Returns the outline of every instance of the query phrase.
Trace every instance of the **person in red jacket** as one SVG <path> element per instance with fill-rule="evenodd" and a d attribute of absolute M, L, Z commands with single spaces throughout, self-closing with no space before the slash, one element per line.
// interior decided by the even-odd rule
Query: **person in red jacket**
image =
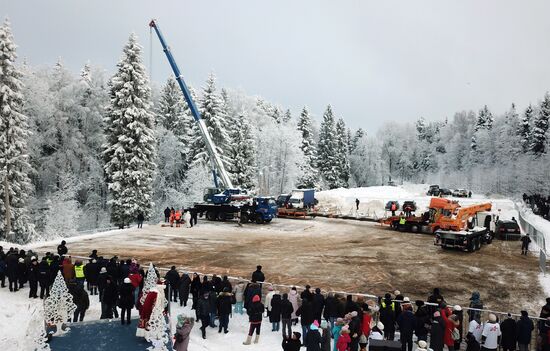
<path fill-rule="evenodd" d="M 346 351 L 348 348 L 348 346 L 351 341 L 349 327 L 350 326 L 346 325 L 342 327 L 340 336 L 339 336 L 337 341 L 336 344 L 336 349 L 339 351 Z"/>
<path fill-rule="evenodd" d="M 452 335 L 453 330 L 457 327 L 459 323 L 455 315 L 453 315 L 450 309 L 445 307 L 440 310 L 441 316 L 445 322 L 444 343 L 447 347 L 449 351 L 454 351 L 454 346 L 455 340 L 453 340 Z"/>
<path fill-rule="evenodd" d="M 371 330 L 371 326 L 372 316 L 370 310 L 370 308 L 369 310 L 366 304 L 365 307 L 366 308 L 363 312 L 362 322 L 361 324 L 362 336 L 365 336 L 360 338 L 360 342 L 359 342 L 361 350 L 366 350 L 367 348 L 367 342 L 370 335 Z"/>

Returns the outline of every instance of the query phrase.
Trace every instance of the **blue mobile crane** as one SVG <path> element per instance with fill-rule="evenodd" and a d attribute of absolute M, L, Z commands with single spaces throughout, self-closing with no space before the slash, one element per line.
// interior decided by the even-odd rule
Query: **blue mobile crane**
<path fill-rule="evenodd" d="M 174 74 L 180 88 L 203 138 L 211 160 L 214 188 L 207 188 L 202 203 L 195 203 L 194 208 L 201 216 L 205 215 L 208 220 L 216 220 L 223 221 L 237 217 L 244 223 L 251 221 L 258 223 L 268 223 L 276 216 L 277 208 L 275 200 L 269 197 L 260 197 L 252 198 L 244 191 L 234 186 L 223 163 L 205 123 L 193 99 L 181 73 L 156 21 L 152 19 L 149 24 L 155 31 Z"/>

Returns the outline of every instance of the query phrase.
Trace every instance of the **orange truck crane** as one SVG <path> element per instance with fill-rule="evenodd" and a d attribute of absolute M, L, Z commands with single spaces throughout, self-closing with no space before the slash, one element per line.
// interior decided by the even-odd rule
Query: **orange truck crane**
<path fill-rule="evenodd" d="M 441 198 L 432 198 L 430 202 L 429 210 L 420 216 L 412 216 L 408 217 L 400 216 L 391 216 L 380 221 L 382 225 L 389 225 L 396 230 L 415 233 L 420 232 L 424 233 L 435 234 L 435 244 L 447 248 L 456 248 L 468 251 L 474 251 L 480 248 L 481 244 L 491 242 L 492 238 L 489 231 L 489 228 L 478 226 L 480 215 L 491 211 L 492 206 L 490 202 L 461 207 L 457 201 Z"/>

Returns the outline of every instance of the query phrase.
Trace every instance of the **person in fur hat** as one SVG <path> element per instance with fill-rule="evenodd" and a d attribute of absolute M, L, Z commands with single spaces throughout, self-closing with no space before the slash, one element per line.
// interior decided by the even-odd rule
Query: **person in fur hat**
<path fill-rule="evenodd" d="M 384 324 L 381 322 L 377 322 L 377 324 L 373 327 L 370 335 L 370 339 L 375 340 L 384 340 Z"/>
<path fill-rule="evenodd" d="M 341 333 L 336 342 L 336 350 L 339 351 L 344 351 L 348 350 L 348 347 L 351 341 L 350 334 L 349 326 L 348 325 L 344 325 L 341 330 Z"/>
<path fill-rule="evenodd" d="M 179 351 L 187 351 L 190 337 L 190 333 L 194 325 L 195 320 L 191 317 L 187 317 L 182 314 L 177 316 L 176 332 L 175 335 L 174 350 Z"/>

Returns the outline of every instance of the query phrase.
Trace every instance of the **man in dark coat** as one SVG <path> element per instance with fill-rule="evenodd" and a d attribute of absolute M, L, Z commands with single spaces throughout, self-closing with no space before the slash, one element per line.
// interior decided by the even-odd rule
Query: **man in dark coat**
<path fill-rule="evenodd" d="M 284 337 L 283 340 L 282 345 L 283 351 L 299 351 L 302 345 L 300 341 L 301 335 L 299 332 L 296 332 L 292 333 L 292 336 Z"/>
<path fill-rule="evenodd" d="M 252 336 L 255 331 L 256 335 L 254 343 L 258 343 L 260 334 L 262 320 L 265 309 L 264 305 L 261 303 L 261 299 L 259 295 L 255 295 L 252 299 L 252 303 L 250 304 L 250 308 L 247 309 L 247 313 L 249 317 L 249 323 L 250 325 L 248 335 L 246 340 L 243 344 L 248 346 L 251 342 Z"/>
<path fill-rule="evenodd" d="M 28 279 L 30 287 L 29 294 L 29 298 L 38 298 L 37 292 L 38 288 L 39 270 L 39 266 L 36 257 L 32 257 L 30 267 L 29 265 L 28 274 Z"/>
<path fill-rule="evenodd" d="M 261 297 L 261 286 L 257 283 L 248 283 L 247 285 L 244 292 L 244 305 L 245 309 L 248 309 L 248 307 L 252 302 L 253 297 L 257 295 Z"/>
<path fill-rule="evenodd" d="M 178 302 L 178 294 L 180 278 L 179 274 L 177 271 L 175 266 L 172 266 L 170 270 L 166 273 L 165 278 L 169 283 L 170 287 L 170 295 L 168 299 L 170 301 Z"/>
<path fill-rule="evenodd" d="M 202 334 L 202 338 L 206 340 L 206 329 L 210 323 L 210 316 L 211 314 L 209 298 L 209 292 L 204 292 L 201 297 L 197 303 L 197 315 L 200 320 L 202 324 L 200 328 Z"/>
<path fill-rule="evenodd" d="M 412 312 L 410 308 L 404 307 L 404 309 L 397 318 L 397 324 L 399 325 L 400 335 L 401 345 L 402 343 L 401 350 L 403 351 L 407 350 L 412 351 L 413 347 L 413 334 L 417 324 L 416 318 Z M 410 306 L 409 304 L 405 306 Z"/>
<path fill-rule="evenodd" d="M 384 326 L 384 335 L 385 339 L 390 340 L 394 340 L 395 331 L 396 309 L 396 304 L 392 301 L 390 293 L 386 293 L 384 299 L 381 299 L 380 306 L 380 320 Z"/>
<path fill-rule="evenodd" d="M 77 284 L 76 280 L 71 280 L 68 285 L 68 289 L 73 298 L 73 302 L 77 307 L 74 313 L 73 322 L 77 322 L 78 321 L 82 322 L 85 316 L 85 312 L 89 307 L 89 297 L 87 293 L 81 285 Z"/>
<path fill-rule="evenodd" d="M 233 288 L 231 283 L 228 279 L 227 275 L 224 275 L 221 284 L 222 288 L 222 292 L 224 288 L 228 288 L 230 290 L 228 291 L 233 291 Z"/>
<path fill-rule="evenodd" d="M 198 216 L 198 212 L 195 208 L 191 208 L 189 211 L 191 216 L 190 225 L 192 228 L 195 225 L 197 225 Z"/>
<path fill-rule="evenodd" d="M 68 253 L 68 250 L 66 246 L 66 241 L 64 240 L 63 239 L 61 243 L 57 248 L 57 252 L 60 257 L 62 257 Z"/>
<path fill-rule="evenodd" d="M 131 263 L 131 259 L 127 259 L 126 261 L 121 261 L 120 268 L 120 276 L 119 278 L 121 282 L 126 278 L 129 276 L 130 267 Z"/>
<path fill-rule="evenodd" d="M 325 306 L 325 299 L 321 292 L 320 288 L 315 288 L 315 293 L 312 300 L 314 313 L 314 319 L 318 321 L 319 323 L 321 322 L 321 318 L 324 306 Z"/>
<path fill-rule="evenodd" d="M 325 300 L 325 305 L 324 309 L 323 316 L 330 324 L 331 325 L 330 329 L 331 331 L 334 327 L 334 323 L 335 321 L 338 317 L 338 302 L 333 293 L 331 292 L 330 292 Z"/>
<path fill-rule="evenodd" d="M 430 336 L 430 342 L 429 347 L 434 351 L 443 351 L 444 345 L 445 324 L 445 320 L 441 316 L 439 311 L 434 312 L 434 317 L 431 325 Z"/>
<path fill-rule="evenodd" d="M 8 253 L 6 260 L 6 274 L 8 278 L 9 284 L 9 288 L 10 292 L 14 292 L 18 291 L 17 273 L 18 259 L 19 259 L 18 255 L 14 250 Z"/>
<path fill-rule="evenodd" d="M 169 221 L 171 211 L 169 207 L 168 207 L 164 210 L 165 222 L 166 223 L 170 222 Z"/>
<path fill-rule="evenodd" d="M 301 324 L 302 328 L 302 332 L 303 342 L 305 345 L 306 338 L 309 331 L 309 326 L 314 322 L 313 306 L 309 299 L 303 299 L 301 305 L 296 312 L 296 315 L 300 317 Z"/>
<path fill-rule="evenodd" d="M 430 316 L 427 309 L 427 306 L 425 306 L 423 301 L 417 300 L 416 302 L 417 310 L 415 314 L 416 319 L 415 334 L 417 336 L 418 340 L 422 340 L 427 341 L 428 332 L 428 328 L 430 323 Z"/>
<path fill-rule="evenodd" d="M 292 314 L 294 311 L 292 304 L 288 299 L 288 293 L 283 293 L 282 298 L 280 309 L 282 324 L 282 329 L 283 339 L 290 338 L 292 335 Z"/>
<path fill-rule="evenodd" d="M 520 253 L 523 255 L 527 255 L 528 251 L 529 244 L 531 241 L 531 240 L 528 233 L 520 238 L 522 244 L 521 247 L 522 252 Z"/>
<path fill-rule="evenodd" d="M 355 311 L 359 313 L 360 309 L 359 303 L 358 305 L 357 302 L 353 301 L 353 296 L 351 295 L 347 295 L 346 297 L 345 312 L 346 314 L 351 312 Z"/>
<path fill-rule="evenodd" d="M 228 330 L 229 317 L 231 313 L 232 309 L 232 294 L 230 289 L 226 287 L 222 291 L 217 298 L 217 308 L 219 323 L 218 333 L 222 333 L 221 332 L 223 328 L 224 333 L 227 334 Z"/>
<path fill-rule="evenodd" d="M 260 265 L 258 265 L 256 269 L 252 274 L 251 280 L 260 284 L 260 288 L 261 287 L 261 283 L 265 281 L 265 276 L 263 272 L 262 271 L 262 266 Z"/>
<path fill-rule="evenodd" d="M 309 328 L 307 335 L 305 338 L 304 346 L 306 347 L 306 351 L 321 351 L 321 336 L 317 325 L 312 324 Z"/>
<path fill-rule="evenodd" d="M 131 324 L 131 311 L 134 306 L 134 288 L 131 282 L 130 278 L 125 278 L 122 285 L 121 285 L 119 294 L 118 305 L 121 309 L 121 324 L 124 325 L 125 323 L 125 315 L 126 317 L 126 324 Z"/>
<path fill-rule="evenodd" d="M 99 300 L 101 303 L 103 296 L 103 292 L 107 284 L 107 279 L 109 276 L 105 267 L 102 267 L 99 274 L 98 279 L 98 286 L 99 296 Z"/>
<path fill-rule="evenodd" d="M 1 288 L 5 288 L 5 283 L 6 271 L 7 265 L 6 267 L 5 256 L 4 254 L 1 258 L 0 256 L 0 286 Z M 3 252 L 2 253 L 3 255 Z"/>
<path fill-rule="evenodd" d="M 100 319 L 112 319 L 114 313 L 114 318 L 118 318 L 118 313 L 117 309 L 116 302 L 118 298 L 118 294 L 117 287 L 115 281 L 111 276 L 106 276 L 106 284 L 102 292 L 101 304 L 102 310 Z"/>
<path fill-rule="evenodd" d="M 38 280 L 40 287 L 40 299 L 42 299 L 49 296 L 50 280 L 50 268 L 47 262 L 47 258 L 43 257 L 39 265 L 38 270 Z"/>
<path fill-rule="evenodd" d="M 311 289 L 310 285 L 306 285 L 305 288 L 305 290 L 301 292 L 300 297 L 302 300 L 306 299 L 310 301 L 311 303 L 313 300 L 313 294 L 310 289 Z"/>
<path fill-rule="evenodd" d="M 532 321 L 529 317 L 527 311 L 521 311 L 521 316 L 517 324 L 517 340 L 519 351 L 529 351 L 529 345 L 531 342 L 532 337 L 532 333 L 534 329 L 534 325 Z"/>
<path fill-rule="evenodd" d="M 269 319 L 272 324 L 272 331 L 274 332 L 279 331 L 280 324 L 281 318 L 281 306 L 282 302 L 280 293 L 276 293 L 272 296 L 271 303 L 271 310 L 269 315 Z"/>
<path fill-rule="evenodd" d="M 88 263 L 85 267 L 85 276 L 87 283 L 88 281 L 89 288 L 88 290 L 90 291 L 91 295 L 97 295 L 98 293 L 98 284 L 100 267 L 99 266 L 96 259 L 92 259 L 90 263 Z"/>
<path fill-rule="evenodd" d="M 20 257 L 18 260 L 17 269 L 17 278 L 19 286 L 19 290 L 23 288 L 28 279 L 28 275 L 27 266 L 25 262 L 24 258 Z"/>
<path fill-rule="evenodd" d="M 210 312 L 210 327 L 215 328 L 218 326 L 215 323 L 216 318 L 217 314 L 217 293 L 213 290 L 209 292 Z"/>
<path fill-rule="evenodd" d="M 350 313 L 352 318 L 351 319 L 349 323 L 349 329 L 351 341 L 349 344 L 349 347 L 350 351 L 358 351 L 359 341 L 362 332 L 361 329 L 361 318 L 358 313 L 358 311 L 353 311 L 351 312 Z"/>
<path fill-rule="evenodd" d="M 504 351 L 515 351 L 517 342 L 517 328 L 516 321 L 512 317 L 509 312 L 507 318 L 503 321 L 501 323 L 500 327 L 502 336 L 501 337 L 501 346 Z"/>
<path fill-rule="evenodd" d="M 180 306 L 187 306 L 187 302 L 189 297 L 190 290 L 191 280 L 187 272 L 185 272 L 181 277 L 179 284 L 178 290 L 179 296 Z"/>

